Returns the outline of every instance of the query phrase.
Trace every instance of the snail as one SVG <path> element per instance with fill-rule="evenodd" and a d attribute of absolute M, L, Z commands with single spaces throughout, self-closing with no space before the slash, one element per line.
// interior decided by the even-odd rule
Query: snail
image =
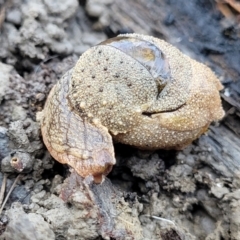
<path fill-rule="evenodd" d="M 94 182 L 101 183 L 106 175 L 110 172 L 116 160 L 114 154 L 113 141 L 131 145 L 141 149 L 182 149 L 206 131 L 212 121 L 220 120 L 224 114 L 221 103 L 219 92 L 223 87 L 213 72 L 205 65 L 193 60 L 165 41 L 149 36 L 134 34 L 125 34 L 105 41 L 89 49 L 81 56 L 73 69 L 69 70 L 53 88 L 48 97 L 42 113 L 41 128 L 44 143 L 52 156 L 61 163 L 71 165 L 81 177 L 93 176 Z"/>

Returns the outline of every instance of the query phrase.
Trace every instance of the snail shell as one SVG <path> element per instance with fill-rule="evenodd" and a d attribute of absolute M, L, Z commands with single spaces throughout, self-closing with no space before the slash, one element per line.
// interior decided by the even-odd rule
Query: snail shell
<path fill-rule="evenodd" d="M 180 149 L 189 144 L 207 130 L 209 124 L 222 118 L 224 114 L 221 104 L 219 92 L 223 87 L 212 71 L 206 66 L 191 59 L 169 44 L 162 40 L 148 36 L 129 34 L 107 40 L 88 50 L 80 57 L 75 67 L 65 74 L 50 92 L 43 113 L 41 124 L 43 139 L 52 156 L 60 162 L 70 164 L 83 178 L 91 174 L 96 182 L 101 182 L 104 176 L 108 174 L 115 163 L 114 151 L 112 140 L 144 149 Z"/>

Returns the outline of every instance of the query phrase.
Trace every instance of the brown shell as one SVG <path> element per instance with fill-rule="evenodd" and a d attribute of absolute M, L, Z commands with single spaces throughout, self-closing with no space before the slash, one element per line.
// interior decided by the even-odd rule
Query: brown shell
<path fill-rule="evenodd" d="M 110 172 L 115 161 L 112 139 L 106 128 L 100 124 L 93 125 L 84 119 L 81 118 L 76 111 L 74 111 L 69 103 L 68 98 L 69 86 L 70 84 L 72 71 L 70 69 L 53 88 L 50 93 L 46 102 L 41 123 L 42 134 L 44 142 L 50 153 L 59 163 L 67 164 L 74 168 L 81 177 L 93 176 L 96 183 L 102 182 L 104 176 Z"/>
<path fill-rule="evenodd" d="M 224 114 L 221 104 L 219 92 L 223 87 L 212 71 L 206 66 L 191 59 L 183 54 L 179 50 L 162 40 L 148 36 L 129 34 L 108 40 L 96 46 L 91 48 L 82 55 L 73 70 L 69 71 L 54 88 L 48 98 L 44 111 L 42 126 L 43 139 L 53 157 L 63 163 L 69 163 L 83 178 L 88 175 L 101 176 L 108 173 L 115 162 L 113 146 L 111 137 L 116 141 L 131 145 L 143 149 L 180 149 L 187 145 L 206 131 L 211 122 L 221 119 Z"/>

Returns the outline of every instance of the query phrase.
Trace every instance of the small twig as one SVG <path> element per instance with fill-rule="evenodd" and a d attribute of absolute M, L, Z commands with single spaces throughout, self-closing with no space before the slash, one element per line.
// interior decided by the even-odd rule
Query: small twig
<path fill-rule="evenodd" d="M 4 173 L 4 178 L 3 176 L 2 184 L 0 192 L 0 207 L 2 204 L 3 200 L 6 187 L 7 179 L 7 175 L 8 174 Z"/>
<path fill-rule="evenodd" d="M 144 215 L 144 216 L 152 218 L 158 220 L 167 222 L 173 224 L 175 226 L 177 225 L 172 221 L 171 220 L 159 217 L 153 215 L 153 216 L 148 215 Z"/>
<path fill-rule="evenodd" d="M 6 10 L 12 6 L 12 0 L 7 0 L 3 5 L 1 9 L 0 7 L 0 29 L 1 29 L 3 24 L 5 20 Z"/>
<path fill-rule="evenodd" d="M 7 202 L 10 195 L 14 189 L 16 184 L 18 181 L 21 175 L 20 173 L 16 178 L 11 187 L 2 205 L 0 210 L 0 214 L 1 214 L 4 207 L 6 203 Z"/>
<path fill-rule="evenodd" d="M 6 9 L 4 5 L 1 10 L 0 8 L 0 30 L 2 27 L 3 23 L 5 20 L 5 13 Z"/>
<path fill-rule="evenodd" d="M 151 216 L 152 218 L 163 221 L 173 224 L 175 226 L 176 226 L 174 222 L 168 219 L 163 218 L 155 216 Z"/>

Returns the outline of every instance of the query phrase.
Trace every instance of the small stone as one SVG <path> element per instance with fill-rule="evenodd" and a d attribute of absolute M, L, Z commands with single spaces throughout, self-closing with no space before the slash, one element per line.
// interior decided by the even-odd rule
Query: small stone
<path fill-rule="evenodd" d="M 225 194 L 229 193 L 229 189 L 223 186 L 219 183 L 211 187 L 211 193 L 216 197 L 219 199 L 221 199 Z"/>

